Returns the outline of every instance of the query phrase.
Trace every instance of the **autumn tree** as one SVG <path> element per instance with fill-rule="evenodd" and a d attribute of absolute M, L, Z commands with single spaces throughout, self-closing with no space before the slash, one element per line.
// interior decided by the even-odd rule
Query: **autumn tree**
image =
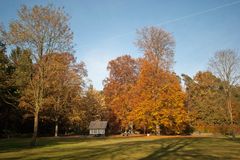
<path fill-rule="evenodd" d="M 234 111 L 232 105 L 232 91 L 234 86 L 239 83 L 240 77 L 240 69 L 239 71 L 240 65 L 240 57 L 236 51 L 229 49 L 225 49 L 227 50 L 222 50 L 215 53 L 214 57 L 211 58 L 209 62 L 209 69 L 218 77 L 223 81 L 223 84 L 226 97 L 226 103 L 227 109 L 229 114 L 230 124 L 232 128 L 232 134 L 233 138 L 235 138 L 234 127 L 233 128 L 234 123 L 234 119 L 233 114 Z"/>
<path fill-rule="evenodd" d="M 127 129 L 129 124 L 129 121 L 128 116 L 132 109 L 131 104 L 130 106 L 131 96 L 130 91 L 132 87 L 136 82 L 138 77 L 139 69 L 138 62 L 134 59 L 131 57 L 127 55 L 116 58 L 115 60 L 110 61 L 107 68 L 109 71 L 109 77 L 105 80 L 104 89 L 104 93 L 105 97 L 106 105 L 110 107 L 114 115 L 116 115 L 118 121 L 123 129 Z"/>
<path fill-rule="evenodd" d="M 144 58 L 142 59 L 140 73 L 135 90 L 138 92 L 137 98 L 142 97 L 133 104 L 138 104 L 137 107 L 140 110 L 136 113 L 142 114 L 137 116 L 142 118 L 139 122 L 143 123 L 145 118 L 146 122 L 142 125 L 145 127 L 147 125 L 152 128 L 156 127 L 156 131 L 160 125 L 173 131 L 173 132 L 180 133 L 180 124 L 183 124 L 182 117 L 186 115 L 186 111 L 183 104 L 184 100 L 184 94 L 181 90 L 181 87 L 177 76 L 173 75 L 171 72 L 174 62 L 174 54 L 175 42 L 173 36 L 169 33 L 158 27 L 150 26 L 152 27 L 145 27 L 137 31 L 138 36 L 136 41 L 136 45 L 144 52 Z M 173 113 L 178 113 L 179 116 L 173 117 Z M 171 100 L 169 99 L 175 96 L 175 99 Z M 177 111 L 173 112 L 173 107 Z M 167 117 L 172 117 L 172 120 L 171 120 Z M 144 113 L 140 112 L 143 111 Z"/>
<path fill-rule="evenodd" d="M 87 89 L 84 93 L 80 104 L 83 112 L 84 112 L 83 116 L 82 117 L 82 121 L 80 122 L 81 126 L 84 131 L 87 131 L 90 123 L 91 121 L 100 120 L 109 120 L 107 107 L 106 107 L 105 103 L 105 99 L 102 91 L 97 91 L 99 90 L 94 89 L 93 85 L 90 84 Z"/>
<path fill-rule="evenodd" d="M 32 140 L 31 144 L 34 145 L 36 144 L 36 140 L 38 128 L 38 123 L 39 113 L 43 107 L 43 101 L 45 86 L 44 87 L 45 65 L 43 59 L 44 55 L 55 52 L 63 52 L 72 50 L 72 43 L 73 35 L 69 27 L 68 22 L 68 17 L 65 13 L 61 8 L 55 8 L 51 5 L 45 6 L 40 6 L 36 5 L 29 9 L 27 6 L 22 6 L 18 13 L 18 19 L 10 23 L 9 27 L 9 31 L 4 31 L 1 28 L 1 33 L 4 41 L 9 44 L 13 45 L 17 45 L 23 48 L 30 49 L 32 52 L 33 62 L 36 63 L 34 73 L 36 73 L 31 80 L 29 85 L 31 85 L 33 94 L 34 95 L 32 103 L 34 107 L 33 111 L 34 119 L 34 131 Z"/>
<path fill-rule="evenodd" d="M 215 76 L 210 72 L 205 71 L 207 72 L 199 72 L 192 78 L 188 76 L 183 74 L 182 76 L 185 83 L 186 94 L 187 96 L 186 101 L 186 105 L 188 109 L 188 112 L 191 118 L 192 125 L 199 131 L 203 131 L 211 126 L 215 127 L 224 125 L 227 119 L 225 110 L 224 105 L 224 95 L 222 83 L 220 79 Z"/>
<path fill-rule="evenodd" d="M 160 128 L 167 134 L 171 134 L 173 133 L 178 134 L 182 133 L 186 126 L 188 122 L 187 113 L 184 105 L 185 95 L 181 89 L 180 82 L 178 78 L 175 74 L 166 71 L 156 66 L 157 66 L 158 60 L 154 61 L 150 61 L 147 59 L 142 59 L 140 65 L 140 70 L 139 77 L 135 86 L 134 89 L 135 96 L 133 100 L 134 109 L 131 115 L 135 121 L 136 127 L 144 129 L 152 130 L 158 134 L 160 134 Z"/>
<path fill-rule="evenodd" d="M 188 122 L 187 113 L 184 105 L 185 95 L 182 91 L 179 78 L 175 74 L 171 73 L 171 69 L 174 62 L 174 51 L 175 43 L 173 38 L 170 33 L 168 33 L 160 28 L 154 27 L 145 27 L 137 32 L 138 36 L 136 44 L 144 53 L 144 57 L 137 60 L 131 60 L 128 56 L 123 56 L 109 62 L 108 68 L 110 72 L 109 77 L 105 80 L 104 92 L 106 100 L 106 104 L 110 107 L 120 122 L 123 128 L 127 128 L 129 123 L 133 121 L 136 128 L 146 130 L 146 129 L 159 130 L 160 125 L 165 131 L 165 133 L 182 133 Z"/>
<path fill-rule="evenodd" d="M 144 53 L 145 58 L 149 59 L 156 58 L 158 59 L 158 66 L 165 70 L 168 70 L 172 68 L 174 63 L 174 55 L 175 41 L 171 33 L 169 33 L 162 29 L 162 28 L 152 26 L 150 27 L 145 27 L 136 31 L 138 36 L 137 39 L 135 43 L 137 47 L 141 49 Z M 154 57 L 150 56 L 150 58 L 148 53 L 152 52 Z"/>
<path fill-rule="evenodd" d="M 235 86 L 233 89 L 233 101 L 232 99 L 233 105 L 232 103 L 234 110 L 234 115 L 233 115 L 235 119 L 235 125 L 236 123 L 239 127 L 240 123 L 240 86 Z"/>
<path fill-rule="evenodd" d="M 83 93 L 84 77 L 86 76 L 86 72 L 84 63 L 76 63 L 76 60 L 72 54 L 68 53 L 51 53 L 53 54 L 46 55 L 43 60 L 45 65 L 45 73 L 46 77 L 44 78 L 45 90 L 46 97 L 44 99 L 44 105 L 47 112 L 51 120 L 53 120 L 55 124 L 55 136 L 58 136 L 58 128 L 59 120 L 66 115 L 66 113 L 70 112 L 72 108 L 80 103 L 81 97 L 82 91 Z"/>

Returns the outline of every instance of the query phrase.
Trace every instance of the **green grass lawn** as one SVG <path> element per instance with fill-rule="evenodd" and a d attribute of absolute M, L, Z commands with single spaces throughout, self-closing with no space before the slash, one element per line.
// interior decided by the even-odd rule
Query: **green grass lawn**
<path fill-rule="evenodd" d="M 225 160 L 230 159 L 240 159 L 240 139 L 233 141 L 227 138 L 209 138 L 185 137 L 169 138 L 153 137 L 133 137 L 127 138 L 123 137 L 117 138 L 67 138 L 38 138 L 38 146 L 33 148 L 29 147 L 29 143 L 30 139 L 25 138 L 19 139 L 4 139 L 0 140 L 0 158 L 5 160 L 10 159 L 67 159 L 71 160 L 76 159 L 91 159 L 95 160 L 114 159 L 128 159 L 126 160 L 139 159 L 143 160 L 152 159 L 171 159 L 175 160 L 200 159 L 206 160 L 208 159 L 213 160 L 221 159 Z"/>

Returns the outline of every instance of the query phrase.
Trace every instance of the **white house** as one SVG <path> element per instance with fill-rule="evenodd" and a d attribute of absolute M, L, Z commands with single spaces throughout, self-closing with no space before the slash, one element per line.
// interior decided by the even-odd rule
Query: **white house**
<path fill-rule="evenodd" d="M 105 121 L 95 120 L 97 121 L 91 121 L 89 127 L 89 134 L 92 135 L 105 135 L 107 126 L 107 123 L 109 122 Z"/>

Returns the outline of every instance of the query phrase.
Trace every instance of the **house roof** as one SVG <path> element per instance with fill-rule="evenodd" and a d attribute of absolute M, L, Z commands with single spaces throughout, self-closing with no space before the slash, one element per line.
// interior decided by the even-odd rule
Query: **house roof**
<path fill-rule="evenodd" d="M 89 129 L 106 129 L 107 125 L 107 121 L 103 121 L 97 120 L 95 121 L 91 121 L 89 127 Z"/>

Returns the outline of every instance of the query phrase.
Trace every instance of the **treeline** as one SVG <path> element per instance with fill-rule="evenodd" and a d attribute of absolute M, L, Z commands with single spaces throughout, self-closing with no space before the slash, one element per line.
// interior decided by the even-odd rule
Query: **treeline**
<path fill-rule="evenodd" d="M 240 90 L 239 83 L 240 75 L 239 71 L 240 59 L 236 51 L 232 50 L 226 50 L 218 51 L 209 61 L 209 71 L 200 71 L 192 78 L 184 74 L 180 77 L 173 72 L 175 43 L 173 35 L 158 27 L 145 27 L 137 31 L 136 45 L 143 53 L 142 57 L 136 58 L 126 55 L 116 58 L 108 63 L 109 76 L 104 81 L 104 91 L 96 91 L 93 86 L 88 84 L 86 68 L 84 62 L 78 62 L 73 54 L 73 35 L 68 23 L 68 15 L 61 9 L 51 6 L 35 6 L 31 8 L 24 6 L 18 11 L 18 19 L 10 22 L 8 30 L 0 26 L 0 43 L 0 106 L 0 136 L 7 136 L 16 134 L 33 133 L 32 145 L 35 145 L 37 134 L 45 135 L 72 134 L 87 134 L 90 121 L 98 119 L 109 121 L 109 133 L 119 133 L 124 131 L 161 134 L 189 134 L 196 130 L 203 132 L 212 132 L 235 135 L 238 130 L 240 121 Z"/>

